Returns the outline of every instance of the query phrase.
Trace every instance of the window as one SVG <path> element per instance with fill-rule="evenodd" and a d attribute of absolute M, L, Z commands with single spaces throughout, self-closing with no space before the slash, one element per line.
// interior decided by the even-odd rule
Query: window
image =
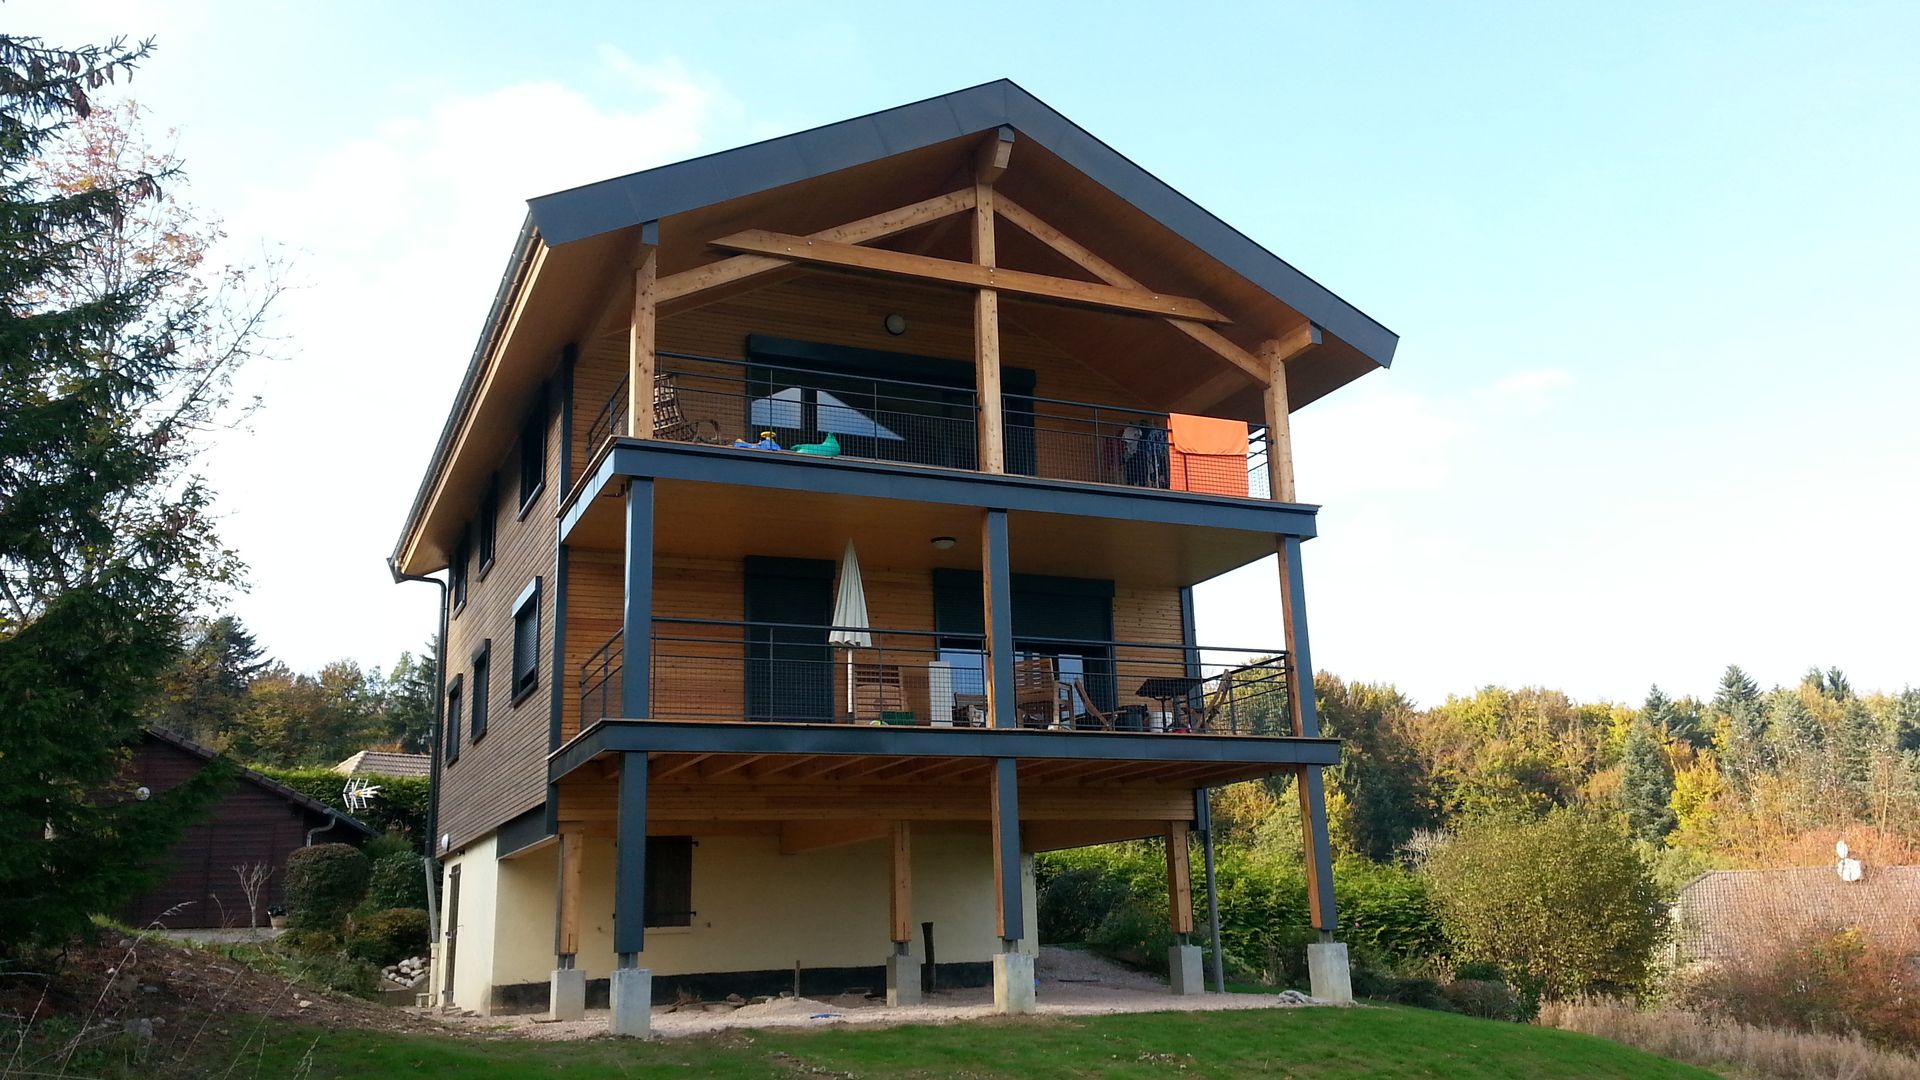
<path fill-rule="evenodd" d="M 470 558 L 470 546 L 467 533 L 463 530 L 462 535 L 454 550 L 449 570 L 449 593 L 452 610 L 456 614 L 463 609 L 467 601 L 469 580 L 468 569 Z"/>
<path fill-rule="evenodd" d="M 513 703 L 518 704 L 538 685 L 539 649 L 539 606 L 541 578 L 535 577 L 514 604 L 513 675 Z"/>
<path fill-rule="evenodd" d="M 497 475 L 490 483 L 482 500 L 480 509 L 477 577 L 484 577 L 494 561 L 495 557 L 499 505 L 498 492 L 498 480 Z"/>
<path fill-rule="evenodd" d="M 444 738 L 445 745 L 443 757 L 447 765 L 457 761 L 459 755 L 461 730 L 463 719 L 462 700 L 463 682 L 460 676 L 456 676 L 449 687 L 446 710 Z"/>
<path fill-rule="evenodd" d="M 669 837 L 648 837 L 646 848 L 645 925 L 649 927 L 690 927 L 694 913 L 692 908 L 691 874 L 694 843 L 690 837 Z"/>
<path fill-rule="evenodd" d="M 487 731 L 490 676 L 490 655 L 491 639 L 486 639 L 472 656 L 471 724 L 471 738 L 476 744 Z"/>
<path fill-rule="evenodd" d="M 528 418 L 520 436 L 520 513 L 523 517 L 543 488 L 545 479 L 545 456 L 546 422 L 544 391 L 541 396 L 541 403 Z"/>

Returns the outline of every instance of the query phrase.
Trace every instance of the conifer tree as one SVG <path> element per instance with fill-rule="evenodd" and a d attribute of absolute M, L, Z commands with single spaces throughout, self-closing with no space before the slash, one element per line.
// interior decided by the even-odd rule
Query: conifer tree
<path fill-rule="evenodd" d="M 150 861 L 210 797 L 221 770 L 146 801 L 124 779 L 125 759 L 179 650 L 183 625 L 239 568 L 214 535 L 206 487 L 190 472 L 200 432 L 224 404 L 228 373 L 246 353 L 248 336 L 222 337 L 217 300 L 178 260 L 145 257 L 128 241 L 177 176 L 167 171 L 102 172 L 71 183 L 49 172 L 47 160 L 94 110 L 90 95 L 129 75 L 153 44 L 53 48 L 36 38 L 0 35 L 0 285 L 7 311 L 0 321 L 0 613 L 0 836 L 0 954 L 62 944 L 88 927 L 91 914 L 115 911 L 151 879 Z"/>
<path fill-rule="evenodd" d="M 1659 843 L 1675 827 L 1677 820 L 1672 808 L 1673 780 L 1655 728 L 1644 718 L 1629 731 L 1622 755 L 1622 806 L 1632 833 L 1638 838 L 1651 843 Z"/>

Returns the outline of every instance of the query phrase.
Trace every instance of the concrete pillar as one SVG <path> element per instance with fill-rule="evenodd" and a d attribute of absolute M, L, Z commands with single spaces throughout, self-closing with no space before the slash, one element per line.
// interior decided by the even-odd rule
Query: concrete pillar
<path fill-rule="evenodd" d="M 1199 995 L 1204 989 L 1202 951 L 1199 947 L 1183 940 L 1168 949 L 1171 993 L 1180 996 Z"/>
<path fill-rule="evenodd" d="M 1351 985 L 1348 953 L 1346 943 L 1324 941 L 1307 945 L 1307 953 L 1311 997 L 1333 1004 L 1348 1005 L 1354 1001 Z"/>
<path fill-rule="evenodd" d="M 562 967 L 551 971 L 549 1018 L 556 1021 L 571 1021 L 584 1019 L 586 1006 L 586 982 L 585 971 L 576 967 Z"/>
<path fill-rule="evenodd" d="M 919 1005 L 923 1000 L 922 965 L 903 948 L 888 957 L 885 966 L 886 988 L 886 999 L 889 1006 Z"/>
<path fill-rule="evenodd" d="M 610 978 L 610 1033 L 619 1037 L 648 1038 L 650 1031 L 651 991 L 651 971 L 647 969 L 627 965 L 635 960 L 630 956 L 623 956 L 619 967 L 614 968 Z"/>
<path fill-rule="evenodd" d="M 1011 948 L 1006 948 L 993 957 L 994 1000 L 996 1012 L 1007 1014 L 1032 1014 L 1036 1006 L 1034 959 Z"/>

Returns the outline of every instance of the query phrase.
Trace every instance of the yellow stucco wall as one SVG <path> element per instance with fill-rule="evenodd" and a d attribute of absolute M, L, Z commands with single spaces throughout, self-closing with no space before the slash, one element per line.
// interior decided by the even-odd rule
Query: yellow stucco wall
<path fill-rule="evenodd" d="M 442 919 L 454 931 L 453 1003 L 463 1008 L 484 1012 L 490 996 L 494 966 L 493 941 L 495 932 L 498 879 L 494 837 L 490 835 L 448 856 L 442 863 Z M 434 951 L 433 1001 L 437 1004 L 446 985 L 446 970 L 449 952 L 444 936 Z M 461 869 L 457 912 L 446 911 L 455 866 Z"/>
<path fill-rule="evenodd" d="M 693 926 L 649 929 L 640 963 L 658 975 L 767 970 L 879 965 L 891 951 L 888 930 L 889 850 L 880 840 L 792 855 L 781 854 L 775 837 L 697 836 L 692 873 Z M 463 867 L 453 999 L 461 1008 L 487 1013 L 493 986 L 547 982 L 553 966 L 557 844 L 498 862 L 490 836 L 449 857 L 445 868 Z M 916 924 L 932 920 L 940 962 L 987 962 L 997 949 L 991 848 L 986 835 L 915 835 L 913 843 L 914 957 L 924 959 Z M 615 962 L 612 939 L 614 846 L 607 838 L 586 840 L 579 963 L 590 979 L 607 978 Z M 1035 951 L 1031 922 L 1035 901 L 1031 856 L 1021 860 L 1029 925 L 1022 951 Z"/>

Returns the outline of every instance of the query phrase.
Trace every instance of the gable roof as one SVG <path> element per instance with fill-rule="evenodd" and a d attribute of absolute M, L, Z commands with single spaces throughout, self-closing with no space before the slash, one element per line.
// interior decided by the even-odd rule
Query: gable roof
<path fill-rule="evenodd" d="M 339 823 L 370 838 L 378 835 L 378 831 L 364 822 L 253 770 L 237 765 L 235 771 L 237 777 L 312 813 L 333 818 Z M 161 743 L 206 761 L 212 761 L 217 755 L 215 751 L 190 740 L 180 734 L 158 727 L 148 727 L 143 734 Z"/>
<path fill-rule="evenodd" d="M 356 753 L 334 766 L 334 771 L 347 776 L 428 777 L 431 772 L 431 759 L 428 755 L 374 750 L 364 750 Z"/>
<path fill-rule="evenodd" d="M 1164 226 L 1345 341 L 1382 367 L 1391 363 L 1399 336 L 1125 157 L 1010 80 L 1004 79 L 812 129 L 531 199 L 529 222 L 547 244 L 556 246 L 873 162 L 884 158 L 1004 126 L 1036 142 Z"/>
<path fill-rule="evenodd" d="M 1811 930 L 1834 931 L 1853 929 L 1872 936 L 1896 939 L 1920 923 L 1920 866 L 1867 866 L 1860 881 L 1842 881 L 1831 867 L 1720 871 L 1703 874 L 1683 888 L 1676 904 L 1675 936 L 1684 956 L 1696 960 L 1712 960 L 1744 955 L 1758 942 Z"/>

